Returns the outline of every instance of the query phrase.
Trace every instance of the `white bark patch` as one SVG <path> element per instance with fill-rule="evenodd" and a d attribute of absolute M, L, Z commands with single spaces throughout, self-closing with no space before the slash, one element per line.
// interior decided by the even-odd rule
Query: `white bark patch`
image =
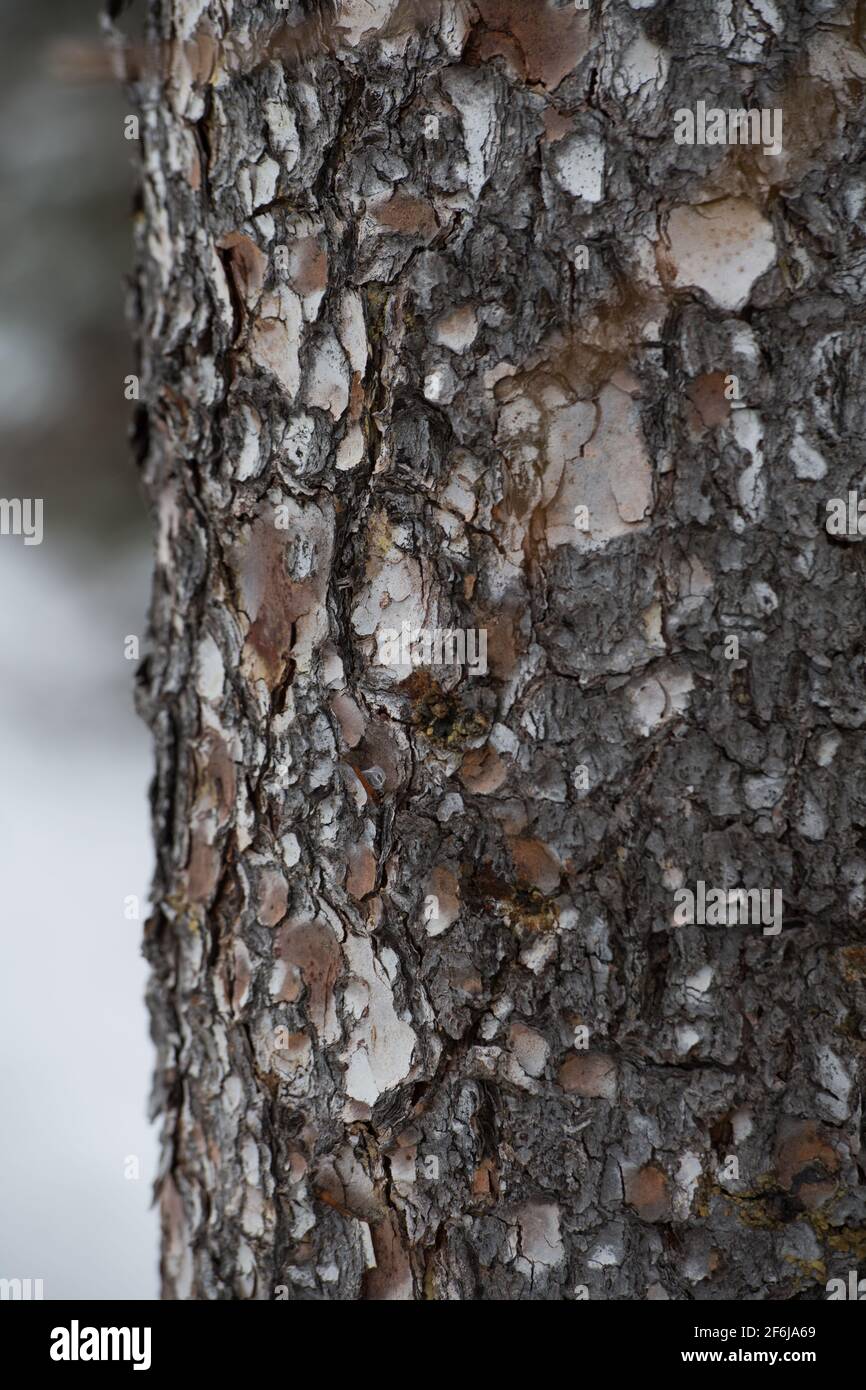
<path fill-rule="evenodd" d="M 158 506 L 158 522 L 156 552 L 158 564 L 165 569 L 170 568 L 172 557 L 172 545 L 177 534 L 180 516 L 175 487 L 165 487 L 160 494 Z"/>
<path fill-rule="evenodd" d="M 811 793 L 804 792 L 794 823 L 800 834 L 805 838 L 814 842 L 824 840 L 827 829 L 827 819 L 820 805 Z"/>
<path fill-rule="evenodd" d="M 483 69 L 450 68 L 445 71 L 439 79 L 459 112 L 467 161 L 462 171 L 472 197 L 477 200 L 488 178 L 495 154 L 498 139 L 495 97 L 493 89 L 484 85 L 481 76 Z"/>
<path fill-rule="evenodd" d="M 646 737 L 664 722 L 688 709 L 688 696 L 693 688 L 693 678 L 690 672 L 666 667 L 655 671 L 653 675 L 640 680 L 629 688 L 628 697 L 631 703 L 633 721 L 641 734 Z"/>
<path fill-rule="evenodd" d="M 217 253 L 216 247 L 210 244 L 208 254 L 208 272 L 214 292 L 215 299 L 220 318 L 227 329 L 231 330 L 234 319 L 234 314 L 229 287 L 223 265 Z"/>
<path fill-rule="evenodd" d="M 688 1026 L 677 1028 L 676 1035 L 676 1043 L 678 1051 L 683 1055 L 688 1054 L 701 1040 L 700 1034 L 693 1028 Z"/>
<path fill-rule="evenodd" d="M 840 1121 L 846 1119 L 849 1113 L 849 1100 L 852 1082 L 845 1070 L 840 1058 L 828 1046 L 821 1046 L 816 1049 L 816 1059 L 815 1076 L 820 1085 L 825 1088 L 821 1100 L 833 1119 Z"/>
<path fill-rule="evenodd" d="M 278 296 L 269 296 L 263 307 L 264 312 L 253 327 L 250 352 L 254 361 L 276 377 L 292 400 L 296 397 L 301 379 L 299 353 L 302 318 L 300 299 L 285 287 Z"/>
<path fill-rule="evenodd" d="M 660 92 L 666 84 L 669 68 L 669 57 L 643 34 L 639 34 L 631 43 L 615 66 L 609 80 L 613 91 L 621 101 L 640 94 L 641 104 Z"/>
<path fill-rule="evenodd" d="M 281 166 L 269 156 L 265 156 L 252 170 L 252 199 L 254 208 L 258 208 L 270 203 L 274 200 Z"/>
<path fill-rule="evenodd" d="M 562 188 L 571 195 L 591 203 L 599 202 L 603 196 L 604 188 L 605 148 L 603 141 L 596 135 L 572 137 L 557 144 L 552 160 L 555 176 Z"/>
<path fill-rule="evenodd" d="M 365 1268 L 370 1269 L 376 1269 L 376 1261 L 370 1229 L 369 1225 L 365 1222 L 358 1221 L 358 1225 Z"/>
<path fill-rule="evenodd" d="M 413 1029 L 398 1017 L 394 1005 L 393 994 L 387 975 L 374 955 L 370 939 L 349 935 L 342 945 L 351 973 L 367 987 L 368 994 L 363 1016 L 351 1033 L 343 1059 L 347 1066 L 346 1079 L 346 1093 L 351 1099 L 371 1105 L 383 1094 L 406 1079 L 410 1072 L 416 1039 Z"/>
<path fill-rule="evenodd" d="M 548 464 L 555 471 L 566 460 L 562 484 L 547 514 L 548 543 L 552 546 L 571 544 L 581 551 L 596 551 L 614 539 L 644 526 L 652 507 L 652 472 L 641 425 L 639 405 L 629 394 L 610 383 L 600 393 L 596 407 L 583 401 L 554 413 L 547 437 Z M 582 505 L 588 509 L 587 529 L 577 528 L 574 509 Z"/>
<path fill-rule="evenodd" d="M 514 364 L 507 361 L 501 361 L 491 368 L 485 371 L 482 378 L 482 383 L 486 391 L 492 391 L 496 383 L 503 378 L 515 376 L 519 370 Z"/>
<path fill-rule="evenodd" d="M 364 376 L 368 358 L 368 344 L 362 302 L 359 294 L 353 290 L 347 290 L 341 297 L 338 329 L 341 342 L 348 358 L 352 371 Z"/>
<path fill-rule="evenodd" d="M 724 198 L 710 203 L 675 208 L 670 215 L 668 234 L 676 287 L 695 286 L 703 290 L 721 307 L 732 310 L 740 309 L 747 303 L 753 285 L 776 261 L 776 249 L 772 227 L 755 205 L 745 198 Z"/>
<path fill-rule="evenodd" d="M 178 37 L 185 40 L 191 39 L 197 28 L 202 15 L 209 9 L 210 0 L 187 0 L 186 4 L 174 7 L 174 22 L 176 26 Z"/>
<path fill-rule="evenodd" d="M 324 685 L 329 688 L 343 688 L 345 684 L 345 673 L 342 659 L 334 649 L 329 647 L 323 652 L 321 677 Z"/>
<path fill-rule="evenodd" d="M 658 651 L 664 651 L 666 646 L 662 630 L 662 611 L 660 603 L 654 601 L 641 615 L 647 645 L 652 649 Z"/>
<path fill-rule="evenodd" d="M 534 975 L 539 975 L 555 956 L 558 948 L 556 938 L 552 935 L 546 935 L 535 940 L 522 949 L 520 956 L 521 964 Z"/>
<path fill-rule="evenodd" d="M 306 404 L 329 411 L 334 419 L 339 419 L 347 409 L 349 398 L 349 375 L 345 358 L 337 338 L 329 329 L 317 346 L 313 355 L 305 395 Z"/>
<path fill-rule="evenodd" d="M 470 306 L 463 306 L 453 310 L 442 316 L 434 323 L 431 336 L 437 345 L 444 346 L 456 353 L 461 353 L 471 346 L 477 336 L 478 322 L 474 309 Z"/>
<path fill-rule="evenodd" d="M 245 428 L 245 433 L 235 471 L 235 476 L 242 481 L 254 476 L 260 471 L 261 462 L 260 451 L 260 434 L 261 422 L 257 413 L 248 406 L 243 406 L 241 412 Z"/>
<path fill-rule="evenodd" d="M 562 1263 L 566 1256 L 560 1232 L 560 1212 L 556 1204 L 527 1203 L 517 1211 L 520 1236 L 520 1257 L 516 1262 L 518 1269 L 532 1278 L 546 1275 L 548 1271 Z"/>
<path fill-rule="evenodd" d="M 619 1265 L 622 1255 L 621 1247 L 600 1244 L 595 1246 L 588 1256 L 587 1263 L 590 1268 L 599 1269 L 614 1267 Z"/>
<path fill-rule="evenodd" d="M 719 0 L 718 6 L 713 16 L 713 26 L 714 32 L 713 37 L 720 47 L 727 48 L 735 38 L 737 33 L 733 19 L 733 0 Z"/>
<path fill-rule="evenodd" d="M 368 582 L 352 615 L 352 626 L 360 636 L 375 636 L 377 645 L 372 658 L 376 673 L 391 681 L 404 680 L 414 669 L 410 662 L 387 665 L 377 663 L 379 634 L 388 631 L 401 633 L 403 621 L 417 628 L 427 625 L 426 611 L 422 606 L 423 583 L 420 567 L 415 560 L 405 556 L 394 547 L 382 561 L 375 557 L 370 564 Z"/>
<path fill-rule="evenodd" d="M 712 577 L 700 559 L 696 556 L 690 556 L 688 560 L 688 573 L 684 583 L 689 597 L 703 597 L 707 595 L 713 590 L 714 586 Z"/>
<path fill-rule="evenodd" d="M 439 803 L 436 810 L 437 821 L 445 825 L 455 816 L 462 815 L 464 811 L 464 804 L 463 799 L 458 793 L 449 793 Z"/>
<path fill-rule="evenodd" d="M 390 18 L 396 6 L 397 0 L 340 0 L 337 28 L 347 44 L 353 47 L 358 45 L 364 35 L 382 29 Z"/>
<path fill-rule="evenodd" d="M 800 480 L 816 481 L 821 479 L 826 475 L 828 468 L 827 462 L 817 449 L 804 438 L 802 433 L 797 432 L 794 437 L 789 452 L 789 458 L 793 466 L 795 475 Z M 798 431 L 802 427 L 798 421 Z"/>
<path fill-rule="evenodd" d="M 808 46 L 808 67 L 810 73 L 838 89 L 852 79 L 861 82 L 866 80 L 866 53 L 844 40 L 844 30 L 839 33 L 820 31 Z"/>
<path fill-rule="evenodd" d="M 218 701 L 222 694 L 224 682 L 224 667 L 221 653 L 211 634 L 207 634 L 198 645 L 196 667 L 196 690 L 201 698 L 211 701 Z"/>
<path fill-rule="evenodd" d="M 236 940 L 233 949 L 233 982 L 232 1005 L 233 1011 L 236 1017 L 240 1015 L 249 997 L 252 980 L 252 964 L 246 944 L 240 940 Z M 258 1155 L 253 1144 L 253 1151 Z"/>
<path fill-rule="evenodd" d="M 453 399 L 459 384 L 452 370 L 446 363 L 436 367 L 425 376 L 423 384 L 423 393 L 426 399 L 436 404 L 449 404 Z"/>
<path fill-rule="evenodd" d="M 703 1170 L 699 1156 L 690 1150 L 682 1154 L 677 1174 L 677 1188 L 674 1193 L 673 1203 L 674 1213 L 683 1219 L 687 1218 L 691 1210 L 692 1202 Z"/>
<path fill-rule="evenodd" d="M 701 996 L 707 992 L 711 984 L 714 972 L 711 966 L 705 965 L 692 975 L 686 979 L 685 986 L 688 993 Z"/>
<path fill-rule="evenodd" d="M 646 736 L 663 721 L 666 707 L 666 698 L 664 690 L 659 681 L 651 678 L 642 681 L 628 693 L 633 705 L 633 719 L 641 733 Z"/>
<path fill-rule="evenodd" d="M 736 323 L 733 327 L 733 331 L 730 339 L 732 352 L 737 356 L 743 357 L 748 361 L 755 364 L 759 363 L 759 347 L 753 331 L 747 323 Z"/>
<path fill-rule="evenodd" d="M 547 522 L 547 539 L 550 546 L 575 543 L 576 535 L 574 506 L 578 505 L 577 472 L 581 466 L 584 447 L 593 436 L 598 424 L 598 409 L 594 402 L 579 401 L 556 411 L 551 415 L 546 436 L 547 468 L 545 478 L 545 495 L 553 488 L 563 485 L 559 495 L 554 494 L 554 500 L 548 511 Z M 580 500 L 588 505 L 588 501 L 581 496 Z"/>
<path fill-rule="evenodd" d="M 281 153 L 283 165 L 286 172 L 290 172 L 296 164 L 300 154 L 300 146 L 295 114 L 292 108 L 281 101 L 272 100 L 265 103 L 265 116 L 271 145 Z"/>
<path fill-rule="evenodd" d="M 753 8 L 776 33 L 781 33 L 784 27 L 784 21 L 772 0 L 752 0 Z"/>
<path fill-rule="evenodd" d="M 543 1075 L 550 1052 L 549 1045 L 542 1035 L 519 1023 L 515 1023 L 510 1028 L 509 1037 L 512 1050 L 520 1067 L 529 1077 L 538 1078 Z"/>
<path fill-rule="evenodd" d="M 336 459 L 336 468 L 340 471 L 349 471 L 355 468 L 362 462 L 365 452 L 365 441 L 363 431 L 359 425 L 351 425 L 338 447 Z"/>
<path fill-rule="evenodd" d="M 831 765 L 841 744 L 841 740 L 838 734 L 832 732 L 820 735 L 815 744 L 814 757 L 819 766 L 824 767 Z"/>
<path fill-rule="evenodd" d="M 426 880 L 424 886 L 423 918 L 426 932 L 430 937 L 439 936 L 448 930 L 459 917 L 460 910 L 459 884 L 455 873 L 443 866 L 436 866 Z"/>
<path fill-rule="evenodd" d="M 497 423 L 497 443 L 532 438 L 541 423 L 541 412 L 529 396 L 516 396 L 501 407 Z M 594 409 L 582 402 L 572 409 L 588 409 L 594 420 Z"/>
<path fill-rule="evenodd" d="M 301 853 L 300 844 L 295 834 L 290 832 L 282 838 L 281 845 L 283 860 L 287 868 L 291 868 L 299 862 Z"/>
<path fill-rule="evenodd" d="M 477 508 L 475 489 L 481 470 L 477 460 L 470 455 L 464 454 L 458 456 L 446 487 L 441 496 L 443 505 L 456 512 L 466 521 L 471 521 L 475 515 Z"/>
<path fill-rule="evenodd" d="M 778 803 L 784 792 L 787 780 L 783 777 L 766 775 L 762 774 L 744 778 L 743 787 L 746 804 L 753 810 L 769 810 Z"/>
<path fill-rule="evenodd" d="M 763 473 L 764 460 L 762 447 L 763 439 L 763 426 L 760 416 L 752 410 L 743 409 L 734 412 L 731 421 L 734 436 L 739 446 L 751 455 L 752 462 L 739 477 L 737 485 L 738 495 L 742 508 L 752 522 L 758 521 L 763 513 L 766 489 Z"/>

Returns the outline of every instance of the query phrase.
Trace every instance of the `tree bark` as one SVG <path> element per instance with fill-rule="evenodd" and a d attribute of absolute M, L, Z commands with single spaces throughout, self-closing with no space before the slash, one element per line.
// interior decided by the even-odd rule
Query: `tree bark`
<path fill-rule="evenodd" d="M 140 703 L 156 739 L 154 909 L 145 933 L 162 1127 L 163 1296 L 173 1299 L 809 1299 L 866 1256 L 860 1096 L 864 1051 L 866 804 L 857 773 L 863 757 L 862 552 L 826 533 L 824 503 L 856 486 L 864 421 L 863 54 L 860 4 L 597 3 L 585 11 L 554 0 L 358 0 L 290 6 L 149 0 L 149 33 L 130 74 L 140 103 L 142 174 L 137 289 L 143 395 L 136 445 L 158 532 L 150 654 L 140 673 Z M 676 143 L 674 112 L 697 105 L 783 112 L 783 147 Z M 675 895 L 696 887 L 782 891 L 783 923 L 681 924 Z M 414 665 L 387 636 L 424 630 L 486 639 L 487 671 L 428 652 Z"/>

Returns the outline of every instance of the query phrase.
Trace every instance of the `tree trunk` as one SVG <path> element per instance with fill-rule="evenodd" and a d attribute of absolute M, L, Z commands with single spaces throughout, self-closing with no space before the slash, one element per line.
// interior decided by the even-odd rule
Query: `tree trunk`
<path fill-rule="evenodd" d="M 140 704 L 155 733 L 155 905 L 146 933 L 163 1139 L 163 1296 L 174 1299 L 814 1299 L 866 1255 L 859 1085 L 864 1052 L 866 804 L 857 773 L 863 754 L 862 563 L 856 546 L 827 534 L 824 504 L 855 487 L 864 422 L 862 95 L 861 6 L 678 3 L 558 4 L 553 0 L 343 0 L 336 7 L 150 0 L 150 38 L 135 58 L 142 160 L 138 287 L 143 398 L 136 443 L 158 530 L 150 655 L 141 670 Z M 677 142 L 676 113 L 698 105 L 783 113 L 782 145 Z M 737 887 L 767 895 L 692 924 L 683 889 L 710 903 Z"/>

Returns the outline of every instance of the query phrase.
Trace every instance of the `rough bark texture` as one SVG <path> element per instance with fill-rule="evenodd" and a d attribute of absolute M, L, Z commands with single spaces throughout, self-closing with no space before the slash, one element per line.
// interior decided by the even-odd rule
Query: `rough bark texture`
<path fill-rule="evenodd" d="M 824 504 L 862 479 L 864 318 L 863 7 L 816 0 L 624 0 L 581 11 L 553 0 L 345 0 L 336 7 L 150 0 L 150 41 L 140 61 L 142 197 L 138 286 L 144 400 L 137 442 L 159 534 L 150 655 L 141 672 L 141 705 L 155 732 L 156 903 L 147 931 L 163 1154 L 164 1296 L 178 1299 L 815 1298 L 866 1255 L 860 1092 L 864 1051 L 866 840 L 863 549 L 826 534 Z M 784 111 L 784 151 L 675 144 L 674 111 L 696 105 Z M 402 626 L 486 630 L 489 671 L 382 665 L 376 634 Z M 674 890 L 694 884 L 783 890 L 784 927 L 676 925 Z"/>

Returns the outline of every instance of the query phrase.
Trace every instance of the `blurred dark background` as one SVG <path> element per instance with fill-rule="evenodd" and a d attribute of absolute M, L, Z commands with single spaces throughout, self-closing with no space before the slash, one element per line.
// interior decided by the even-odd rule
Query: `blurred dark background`
<path fill-rule="evenodd" d="M 156 1297 L 156 1221 L 150 1205 L 156 1139 L 145 1118 L 151 1066 L 140 943 L 151 865 L 146 794 L 150 775 L 150 738 L 133 711 L 134 662 L 123 657 L 126 637 L 144 638 L 150 567 L 149 523 L 126 438 L 133 407 L 124 397 L 124 378 L 136 366 L 125 309 L 132 250 L 130 219 L 137 147 L 123 139 L 123 117 L 133 109 L 116 81 L 73 74 L 57 47 L 72 39 L 101 48 L 97 0 L 0 0 L 0 498 L 43 498 L 43 544 L 25 547 L 22 536 L 0 535 L 0 1011 L 3 1020 L 0 1070 L 0 1278 L 42 1278 L 45 1298 Z"/>

